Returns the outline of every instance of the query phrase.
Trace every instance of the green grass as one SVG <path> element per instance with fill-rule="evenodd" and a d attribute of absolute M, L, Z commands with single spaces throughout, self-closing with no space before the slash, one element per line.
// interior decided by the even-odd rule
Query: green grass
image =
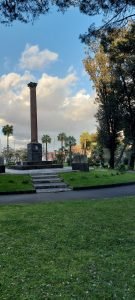
<path fill-rule="evenodd" d="M 130 300 L 134 300 L 134 284 L 135 276 L 134 259 L 135 255 L 134 246 L 134 226 L 135 197 L 127 197 L 129 198 L 98 201 L 80 201 L 39 204 L 32 205 L 0 206 L 0 300 L 19 300 L 74 299 L 102 300 L 115 299 L 119 300 L 123 299 Z"/>
<path fill-rule="evenodd" d="M 87 187 L 112 184 L 124 183 L 135 182 L 135 174 L 126 172 L 124 173 L 119 173 L 118 171 L 106 170 L 91 170 L 88 172 L 83 172 L 77 171 L 79 172 L 74 172 L 64 173 L 60 174 L 60 176 L 66 183 L 72 187 Z"/>
<path fill-rule="evenodd" d="M 26 192 L 30 190 L 34 190 L 31 177 L 28 175 L 19 175 L 7 174 L 4 174 L 0 175 L 0 192 L 13 192 L 26 191 Z"/>

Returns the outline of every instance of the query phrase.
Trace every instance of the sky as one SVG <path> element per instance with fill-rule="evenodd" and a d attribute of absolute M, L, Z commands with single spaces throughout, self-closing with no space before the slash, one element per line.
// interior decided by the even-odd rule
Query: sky
<path fill-rule="evenodd" d="M 71 9 L 64 14 L 56 12 L 54 9 L 49 14 L 41 17 L 32 24 L 26 24 L 14 22 L 12 26 L 5 26 L 0 23 L 0 38 L 1 42 L 0 53 L 0 150 L 6 146 L 6 140 L 1 131 L 2 127 L 7 124 L 13 125 L 14 131 L 13 137 L 10 137 L 10 146 L 13 148 L 25 147 L 30 141 L 30 93 L 27 85 L 30 81 L 37 82 L 37 107 L 38 129 L 38 139 L 40 143 L 43 134 L 48 134 L 52 139 L 50 150 L 60 147 L 57 137 L 59 133 L 65 132 L 67 136 L 72 135 L 79 141 L 80 134 L 85 131 L 92 133 L 96 131 L 96 121 L 94 116 L 97 110 L 97 108 L 94 102 L 95 96 L 95 91 L 93 88 L 88 76 L 85 71 L 82 61 L 85 57 L 85 45 L 80 42 L 79 35 L 86 32 L 90 24 L 94 21 L 98 25 L 101 21 L 101 17 L 89 17 L 80 13 L 77 9 Z"/>

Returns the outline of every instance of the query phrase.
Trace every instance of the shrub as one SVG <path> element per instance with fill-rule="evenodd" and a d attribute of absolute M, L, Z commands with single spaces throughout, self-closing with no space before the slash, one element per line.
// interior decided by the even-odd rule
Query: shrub
<path fill-rule="evenodd" d="M 126 165 L 122 164 L 118 167 L 118 169 L 120 173 L 124 173 L 126 170 L 125 166 Z"/>

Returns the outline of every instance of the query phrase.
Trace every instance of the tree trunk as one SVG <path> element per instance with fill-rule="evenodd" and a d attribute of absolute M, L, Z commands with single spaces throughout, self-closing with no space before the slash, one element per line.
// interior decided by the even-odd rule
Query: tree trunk
<path fill-rule="evenodd" d="M 134 170 L 134 166 L 135 156 L 135 141 L 132 146 L 130 159 L 129 162 L 129 168 L 130 170 Z"/>
<path fill-rule="evenodd" d="M 134 170 L 134 161 L 135 159 L 133 153 L 132 153 L 130 157 L 129 166 L 129 170 Z"/>
<path fill-rule="evenodd" d="M 124 146 L 122 150 L 121 151 L 120 155 L 117 160 L 115 166 L 116 168 L 118 166 L 121 161 L 122 158 L 125 150 L 128 144 L 127 142 L 125 145 L 124 143 Z"/>
<path fill-rule="evenodd" d="M 71 150 L 71 146 L 70 144 L 69 151 L 69 155 L 70 165 L 71 167 L 72 159 L 72 154 Z"/>
<path fill-rule="evenodd" d="M 110 150 L 110 157 L 109 164 L 111 169 L 114 169 L 114 165 L 115 155 L 115 149 L 114 151 L 113 146 Z"/>
<path fill-rule="evenodd" d="M 7 135 L 7 158 L 6 162 L 9 163 L 9 135 Z"/>
<path fill-rule="evenodd" d="M 47 141 L 46 144 L 46 161 L 48 161 L 47 150 Z"/>

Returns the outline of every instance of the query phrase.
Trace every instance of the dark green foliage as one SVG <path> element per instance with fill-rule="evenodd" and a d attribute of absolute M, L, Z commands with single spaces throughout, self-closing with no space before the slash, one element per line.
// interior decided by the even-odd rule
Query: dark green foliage
<path fill-rule="evenodd" d="M 68 161 L 68 165 L 71 165 L 72 161 L 72 147 L 76 145 L 76 140 L 73 136 L 70 136 L 66 137 L 65 143 L 65 147 L 69 148 L 67 150 L 68 158 L 67 163 Z"/>
<path fill-rule="evenodd" d="M 114 168 L 115 158 L 115 152 L 120 141 L 120 130 L 124 132 L 124 149 L 127 144 L 132 145 L 130 164 L 130 168 L 134 169 L 135 151 L 135 67 L 134 69 L 135 61 L 135 25 L 131 23 L 127 28 L 118 29 L 114 28 L 107 31 L 101 36 L 100 44 L 95 51 L 95 56 L 88 55 L 84 61 L 85 68 L 93 82 L 96 89 L 97 95 L 96 101 L 98 104 L 98 111 L 96 115 L 98 122 L 98 142 L 104 147 L 109 149 L 110 155 L 110 159 L 109 163 L 111 168 Z"/>
<path fill-rule="evenodd" d="M 119 100 L 119 105 L 121 112 L 121 120 L 122 128 L 124 132 L 125 140 L 125 144 L 132 144 L 130 162 L 129 164 L 132 170 L 134 168 L 135 152 L 135 67 L 134 69 L 135 63 L 135 24 L 131 23 L 126 29 L 112 29 L 108 34 L 104 34 L 102 37 L 101 43 L 104 48 L 104 50 L 109 56 L 110 60 L 113 65 L 113 71 L 115 78 L 117 78 L 118 85 L 116 87 L 117 92 L 117 96 Z"/>
<path fill-rule="evenodd" d="M 119 172 L 123 174 L 124 173 L 126 172 L 126 169 L 124 164 L 121 164 L 118 168 Z"/>
<path fill-rule="evenodd" d="M 134 9 L 135 4 L 134 0 L 114 0 L 116 1 L 108 0 L 104 1 L 98 0 L 54 0 L 41 0 L 43 1 L 35 0 L 12 0 L 14 1 L 6 0 L 1 0 L 0 5 L 0 22 L 2 23 L 11 24 L 13 21 L 18 20 L 26 23 L 34 20 L 38 17 L 43 14 L 47 14 L 53 5 L 60 11 L 64 12 L 71 7 L 75 7 L 79 8 L 80 12 L 87 15 L 91 16 L 96 15 L 102 13 L 105 18 L 105 23 L 103 27 L 97 29 L 94 24 L 90 26 L 87 33 L 81 36 L 82 41 L 89 45 L 91 37 L 96 37 L 102 34 L 102 28 L 107 28 L 111 26 L 118 26 L 122 24 L 126 25 L 126 22 L 135 16 Z M 110 20 L 108 19 L 110 15 Z"/>

